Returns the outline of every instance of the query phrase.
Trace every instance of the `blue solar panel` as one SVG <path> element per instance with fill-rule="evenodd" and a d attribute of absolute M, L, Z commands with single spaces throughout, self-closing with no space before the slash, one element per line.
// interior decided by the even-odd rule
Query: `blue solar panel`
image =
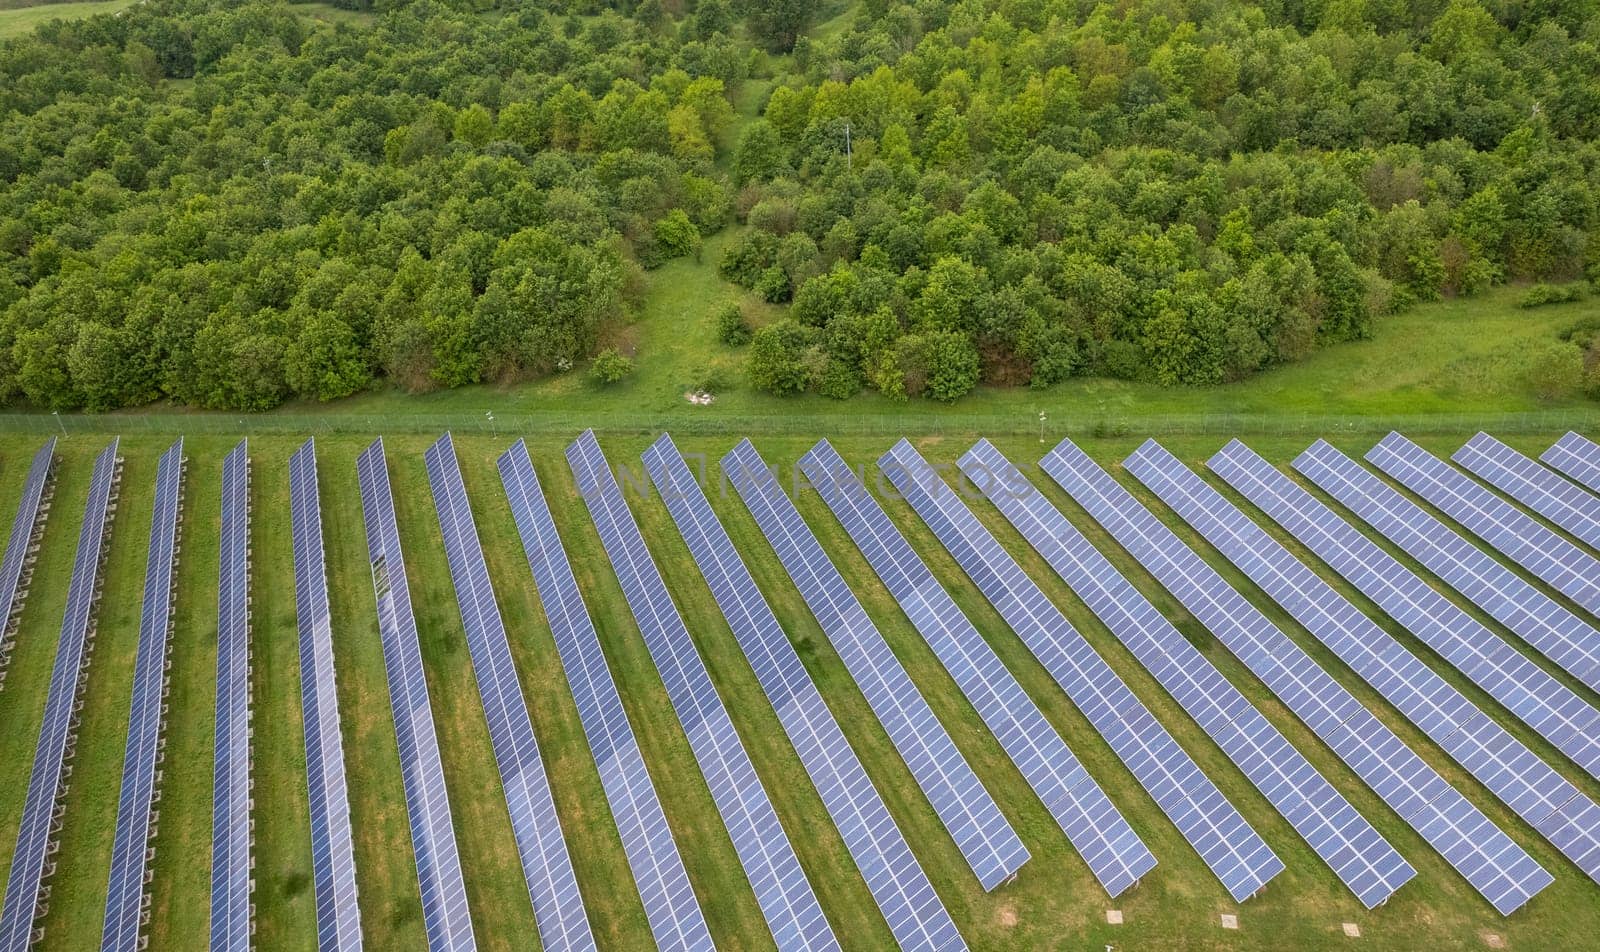
<path fill-rule="evenodd" d="M 31 573 L 32 557 L 42 532 L 54 480 L 55 442 L 53 437 L 35 454 L 28 473 L 3 558 L 0 562 L 0 690 L 4 687 L 6 671 Z"/>
<path fill-rule="evenodd" d="M 373 442 L 357 459 L 364 522 L 388 686 L 419 886 L 424 925 L 430 950 L 468 950 L 476 947 L 451 814 L 398 530 L 382 438 Z"/>
<path fill-rule="evenodd" d="M 595 945 L 529 715 L 487 569 L 451 437 L 447 432 L 426 451 L 426 467 L 480 696 L 484 708 L 520 858 L 535 913 L 542 946 L 547 951 L 593 949 Z"/>
<path fill-rule="evenodd" d="M 1381 837 L 1285 738 L 1006 458 L 987 441 L 980 441 L 960 459 L 960 468 L 1241 770 L 1245 775 L 1367 905 L 1376 904 L 1401 883 L 1408 869 L 1375 868 L 1367 857 Z"/>
<path fill-rule="evenodd" d="M 128 730 L 101 943 L 102 952 L 117 950 L 133 952 L 141 947 L 140 935 L 148 917 L 146 887 L 153 872 L 151 867 L 162 754 L 175 585 L 174 574 L 178 552 L 184 458 L 181 437 L 159 458 L 153 516 L 148 541 L 147 565 Z"/>
<path fill-rule="evenodd" d="M 643 454 L 646 467 L 720 608 L 901 949 L 926 950 L 965 949 L 965 942 L 820 693 L 668 434 L 664 434 Z"/>
<path fill-rule="evenodd" d="M 499 458 L 499 469 L 537 589 L 618 831 L 657 946 L 664 952 L 710 952 L 713 943 L 605 657 L 524 442 L 519 441 Z"/>
<path fill-rule="evenodd" d="M 859 479 L 825 439 L 801 458 L 800 466 L 914 625 L 1109 894 L 1118 896 L 1157 864 L 1153 855 L 1031 699 L 903 537 Z"/>
<path fill-rule="evenodd" d="M 1017 634 L 1099 732 L 1216 875 L 1236 902 L 1250 897 L 1285 868 L 1279 858 L 1095 650 L 1081 636 L 958 496 L 904 439 L 891 450 L 894 465 L 885 468 L 891 480 Z"/>
<path fill-rule="evenodd" d="M 93 640 L 94 610 L 98 601 L 99 572 L 109 537 L 120 465 L 116 438 L 96 458 L 84 512 L 68 595 L 42 721 L 0 915 L 0 952 L 25 952 L 38 936 L 33 922 L 46 911 L 49 889 L 45 882 L 53 872 L 54 820 L 61 803 L 67 766 L 72 756 L 77 717 L 75 710 L 83 688 Z"/>
<path fill-rule="evenodd" d="M 1600 497 L 1590 492 L 1485 433 L 1479 432 L 1453 455 L 1453 460 L 1513 498 L 1537 512 L 1593 549 L 1600 550 Z"/>
<path fill-rule="evenodd" d="M 1363 467 L 1320 439 L 1293 462 L 1295 468 L 1454 588 L 1473 601 L 1525 641 L 1593 689 L 1600 690 L 1600 636 L 1595 630 Z"/>
<path fill-rule="evenodd" d="M 1576 433 L 1570 431 L 1541 455 L 1541 460 L 1594 492 L 1600 493 L 1600 445 Z"/>
<path fill-rule="evenodd" d="M 1140 560 L 1273 689 L 1275 693 L 1483 895 L 1503 915 L 1508 915 L 1553 881 L 1553 877 L 1417 755 L 1345 689 L 1119 486 L 1106 492 L 1106 502 L 1119 510 L 1114 531 L 1129 548 L 1148 552 Z M 1249 574 L 1263 564 L 1260 556 L 1235 541 L 1241 524 L 1255 531 L 1254 541 L 1270 540 L 1216 491 L 1154 441 L 1147 441 L 1123 465 Z M 1280 568 L 1259 571 L 1272 585 Z"/>
<path fill-rule="evenodd" d="M 1029 853 L 926 701 L 754 447 L 746 439 L 722 459 L 722 472 L 734 485 L 905 762 L 986 891 L 1005 883 L 1029 858 Z"/>
<path fill-rule="evenodd" d="M 567 461 L 654 662 L 777 945 L 782 950 L 837 949 L 838 944 L 723 703 L 670 596 L 592 431 L 586 431 L 566 452 Z"/>
<path fill-rule="evenodd" d="M 249 628 L 249 461 L 247 441 L 241 440 L 224 460 L 221 499 L 216 700 L 211 887 L 210 948 L 215 952 L 248 952 L 253 931 L 251 781 L 251 678 Z"/>
<path fill-rule="evenodd" d="M 1235 508 L 1220 501 L 1190 521 L 1308 629 L 1499 798 L 1591 876 L 1600 876 L 1600 808 L 1537 756 Z M 1393 567 L 1374 560 L 1360 568 L 1358 549 L 1339 549 L 1337 526 L 1348 536 L 1359 536 L 1306 492 L 1238 441 L 1233 441 L 1211 459 L 1207 465 L 1273 518 L 1317 549 L 1342 560 L 1351 579 L 1391 576 Z M 1500 679 L 1487 665 L 1485 686 Z"/>
<path fill-rule="evenodd" d="M 1368 460 L 1593 615 L 1600 615 L 1600 560 L 1398 433 L 1390 433 L 1366 455 Z M 1546 624 L 1595 646 L 1589 656 L 1596 669 L 1600 671 L 1600 633 L 1585 625 L 1580 629 L 1571 613 L 1557 614 L 1544 605 L 1549 599 L 1496 561 L 1488 558 L 1483 565 L 1473 565 L 1472 572 L 1518 603 L 1519 608 L 1546 616 Z"/>
<path fill-rule="evenodd" d="M 359 949 L 362 944 L 350 814 L 337 697 L 314 440 L 308 439 L 289 459 L 291 523 L 295 561 L 296 614 L 299 637 L 300 676 L 312 841 L 313 878 L 320 949 Z"/>

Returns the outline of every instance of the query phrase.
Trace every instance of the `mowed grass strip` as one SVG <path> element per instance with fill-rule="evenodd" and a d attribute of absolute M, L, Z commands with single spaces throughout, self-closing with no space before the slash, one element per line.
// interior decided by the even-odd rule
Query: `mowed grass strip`
<path fill-rule="evenodd" d="M 1557 883 L 1509 920 L 1500 917 L 1057 488 L 1035 471 L 1033 480 L 1418 868 L 1420 876 L 1379 910 L 1365 911 L 1255 789 L 986 501 L 973 501 L 977 513 L 1290 866 L 1250 902 L 1236 906 L 1125 768 L 903 501 L 885 502 L 894 520 L 1161 861 L 1137 889 L 1110 901 L 819 498 L 803 494 L 801 511 L 1034 855 L 1015 882 L 984 895 L 736 494 L 721 489 L 715 462 L 733 443 L 730 437 L 679 438 L 684 452 L 708 454 L 711 501 L 966 938 L 977 949 L 1133 946 L 1264 949 L 1342 946 L 1341 922 L 1358 922 L 1369 942 L 1443 949 L 1480 949 L 1491 932 L 1518 948 L 1572 948 L 1600 928 L 1596 888 L 1122 471 L 1113 472 L 1391 727 L 1556 875 Z M 410 948 L 423 944 L 420 912 L 353 464 L 368 438 L 319 438 L 319 463 L 341 713 L 355 827 L 363 926 L 373 947 Z M 427 436 L 387 440 L 396 505 L 475 927 L 484 949 L 526 948 L 536 934 L 421 460 Z M 264 437 L 251 440 L 258 947 L 309 950 L 315 945 L 286 468 L 297 439 Z M 584 898 L 603 948 L 648 948 L 649 930 L 493 464 L 514 435 L 457 439 L 464 477 Z M 561 455 L 565 439 L 531 440 L 533 458 L 693 883 L 720 948 L 771 949 L 758 907 Z M 216 531 L 221 460 L 233 439 L 191 440 L 151 934 L 153 948 L 200 949 L 206 943 L 216 619 Z M 92 947 L 99 933 L 125 732 L 156 457 L 169 440 L 143 437 L 124 441 L 124 477 L 44 947 Z M 628 492 L 628 500 L 837 933 L 848 948 L 883 948 L 890 940 L 871 897 L 659 498 Z M 105 439 L 76 436 L 62 443 L 59 482 L 0 709 L 0 874 L 7 871 L 57 638 L 90 465 Z M 1385 617 L 1379 622 L 1593 797 L 1600 788 Z M 0 515 L 10 518 L 36 437 L 0 436 Z M 814 439 L 758 436 L 757 449 L 786 472 Z M 611 463 L 635 469 L 647 437 L 602 438 Z M 851 464 L 872 463 L 890 441 L 853 437 L 835 441 Z M 1223 442 L 1218 437 L 1164 441 L 1185 461 L 1198 465 Z M 1096 459 L 1115 465 L 1143 436 L 1083 442 Z M 950 464 L 976 436 L 919 442 L 929 460 Z M 1251 445 L 1280 464 L 1304 447 L 1302 438 L 1260 438 Z M 1027 471 L 1046 447 L 1026 438 L 999 443 Z M 1238 913 L 1243 928 L 1225 933 L 1216 922 L 1220 912 Z M 1511 441 L 1526 452 L 1547 445 L 1553 434 Z M 1343 593 L 1354 593 L 1319 562 L 1306 560 Z M 1123 910 L 1125 926 L 1106 925 L 1107 908 Z M 1447 453 L 1459 438 L 1424 441 Z"/>

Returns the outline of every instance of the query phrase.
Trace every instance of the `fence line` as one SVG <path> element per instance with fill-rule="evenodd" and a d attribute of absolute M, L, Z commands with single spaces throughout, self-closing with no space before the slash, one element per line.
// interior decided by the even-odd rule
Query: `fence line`
<path fill-rule="evenodd" d="M 966 415 L 871 414 L 853 417 L 777 414 L 754 416 L 709 416 L 683 413 L 597 414 L 582 416 L 550 412 L 518 414 L 267 414 L 251 415 L 188 413 L 61 415 L 38 413 L 0 414 L 0 432 L 28 433 L 305 435 L 343 433 L 359 434 L 460 432 L 513 436 L 574 434 L 587 426 L 604 433 L 650 435 L 666 430 L 684 434 L 752 436 L 786 432 L 804 435 L 923 436 L 954 435 L 1020 436 L 1040 434 L 1040 422 L 1034 412 Z M 1395 430 L 1421 434 L 1481 431 L 1517 433 L 1600 430 L 1600 410 L 1554 410 L 1480 414 L 1449 413 L 1393 415 L 1097 413 L 1049 416 L 1042 431 L 1045 437 L 1296 435 L 1316 436 L 1379 433 Z"/>

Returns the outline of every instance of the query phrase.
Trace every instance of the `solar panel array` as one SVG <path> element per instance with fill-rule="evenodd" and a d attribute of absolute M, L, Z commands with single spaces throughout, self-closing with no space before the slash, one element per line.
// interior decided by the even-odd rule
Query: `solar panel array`
<path fill-rule="evenodd" d="M 1196 527 L 1309 630 L 1485 786 L 1592 877 L 1600 875 L 1600 808 L 1525 746 L 1240 512 L 1220 498 L 1206 487 L 1179 511 Z M 1341 539 L 1363 538 L 1323 505 L 1236 439 L 1214 455 L 1207 465 L 1253 503 L 1310 546 L 1359 586 L 1366 580 L 1371 596 L 1394 593 L 1379 602 L 1416 615 L 1421 607 L 1406 608 L 1397 566 L 1378 559 L 1362 562 L 1359 548 L 1343 548 Z M 1501 698 L 1515 701 L 1525 688 L 1499 675 L 1493 664 L 1473 665 L 1483 686 L 1499 689 Z M 1411 588 L 1427 589 L 1413 577 Z M 1419 625 L 1419 633 L 1437 629 Z M 1470 643 L 1457 650 L 1471 652 Z"/>
<path fill-rule="evenodd" d="M 520 440 L 499 458 L 498 466 L 537 589 L 639 894 L 657 947 L 665 952 L 707 952 L 714 948 L 710 934 L 596 633 L 525 444 Z"/>
<path fill-rule="evenodd" d="M 565 456 L 637 623 L 777 945 L 781 950 L 838 949 L 838 944 L 723 703 L 670 596 L 592 431 L 587 431 L 568 447 Z"/>
<path fill-rule="evenodd" d="M 1600 498 L 1576 484 L 1485 433 L 1479 432 L 1451 456 L 1454 461 L 1508 495 L 1537 512 L 1593 549 L 1600 550 Z"/>
<path fill-rule="evenodd" d="M 1128 493 L 1107 476 L 1094 480 L 1101 495 L 1090 508 L 1115 536 L 1307 724 L 1390 806 L 1462 874 L 1502 915 L 1508 915 L 1553 881 L 1553 877 L 1229 584 Z M 1147 441 L 1123 465 L 1210 539 L 1224 523 L 1244 521 L 1243 516 L 1205 482 L 1154 441 Z M 1218 549 L 1238 562 L 1249 563 L 1249 554 L 1224 533 Z"/>
<path fill-rule="evenodd" d="M 1541 455 L 1541 460 L 1591 490 L 1600 493 L 1600 445 L 1576 433 L 1570 431 Z"/>
<path fill-rule="evenodd" d="M 4 687 L 10 652 L 15 636 L 23 601 L 27 593 L 33 558 L 49 508 L 48 501 L 53 484 L 56 440 L 53 436 L 35 455 L 29 469 L 3 558 L 0 562 L 0 690 Z"/>
<path fill-rule="evenodd" d="M 802 458 L 799 465 L 979 715 L 1109 894 L 1118 896 L 1157 864 L 1154 856 L 994 652 L 888 518 L 885 512 L 830 444 L 823 439 Z"/>
<path fill-rule="evenodd" d="M 722 612 L 901 949 L 926 951 L 966 948 L 953 921 L 844 734 L 669 435 L 663 434 L 644 454 L 645 465 Z"/>
<path fill-rule="evenodd" d="M 499 609 L 497 605 L 450 434 L 446 433 L 425 452 L 430 485 L 479 691 L 543 948 L 549 952 L 596 947 L 568 852 Z"/>
<path fill-rule="evenodd" d="M 1285 868 L 1280 859 L 1096 651 L 1088 644 L 956 494 L 904 439 L 891 452 L 895 466 L 885 468 L 891 480 L 1019 637 L 1100 733 L 1237 901 L 1247 899 Z"/>
<path fill-rule="evenodd" d="M 147 564 L 128 729 L 101 942 L 103 952 L 139 950 L 141 932 L 148 919 L 148 884 L 151 878 L 164 733 L 175 584 L 174 574 L 178 553 L 184 461 L 181 437 L 162 455 L 158 463 L 154 510 L 148 541 Z"/>
<path fill-rule="evenodd" d="M 1485 487 L 1393 431 L 1370 450 L 1365 458 L 1593 615 L 1600 615 L 1600 560 Z M 1541 617 L 1535 630 L 1551 627 L 1590 644 L 1589 661 L 1593 675 L 1600 679 L 1600 633 L 1594 630 L 1560 607 L 1501 564 L 1485 556 L 1484 564 L 1472 564 L 1464 578 L 1480 579 L 1519 605 L 1514 615 L 1529 611 Z"/>
<path fill-rule="evenodd" d="M 1294 468 L 1516 634 L 1593 689 L 1600 690 L 1600 635 L 1578 618 L 1374 475 L 1321 439 L 1293 461 Z"/>
<path fill-rule="evenodd" d="M 55 819 L 62 808 L 78 722 L 76 709 L 86 683 L 94 631 L 94 611 L 98 601 L 101 570 L 109 537 L 120 470 L 119 443 L 115 438 L 96 458 L 84 511 L 59 639 L 38 739 L 0 915 L 0 952 L 25 952 L 41 933 L 33 924 L 47 912 L 49 889 L 45 882 L 54 870 Z"/>
<path fill-rule="evenodd" d="M 366 538 L 410 831 L 418 876 L 423 922 L 430 950 L 468 950 L 476 947 L 440 754 L 398 529 L 382 438 L 378 439 L 357 457 L 357 466 Z"/>
<path fill-rule="evenodd" d="M 241 440 L 224 460 L 222 478 L 219 559 L 218 628 L 211 877 L 210 948 L 215 952 L 248 952 L 253 931 L 252 877 L 251 680 L 249 629 L 249 461 L 247 440 Z"/>
<path fill-rule="evenodd" d="M 783 489 L 747 439 L 722 459 L 722 471 L 738 492 L 919 785 L 986 892 L 1007 881 L 1031 856 L 949 735 Z"/>
<path fill-rule="evenodd" d="M 337 697 L 314 440 L 308 439 L 290 458 L 290 500 L 302 703 L 312 841 L 313 878 L 319 947 L 324 950 L 360 949 L 362 943 L 350 813 Z"/>
<path fill-rule="evenodd" d="M 1370 846 L 1377 835 L 1334 788 L 1220 672 L 991 444 L 982 440 L 960 459 L 960 468 L 1240 769 L 1265 797 L 1368 906 L 1375 905 L 1403 881 L 1404 870 L 1390 869 L 1385 878 L 1361 878 Z"/>

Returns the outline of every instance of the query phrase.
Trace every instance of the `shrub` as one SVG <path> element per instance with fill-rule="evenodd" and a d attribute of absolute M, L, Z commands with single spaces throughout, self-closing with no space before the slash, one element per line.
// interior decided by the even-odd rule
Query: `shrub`
<path fill-rule="evenodd" d="M 630 374 L 634 368 L 633 361 L 620 353 L 614 348 L 607 348 L 596 355 L 590 370 L 590 379 L 602 385 L 615 384 Z"/>
<path fill-rule="evenodd" d="M 724 344 L 735 348 L 750 343 L 752 333 L 739 305 L 731 302 L 721 310 L 717 317 L 717 338 Z"/>
<path fill-rule="evenodd" d="M 1560 285 L 1544 283 L 1532 285 L 1518 301 L 1519 308 L 1533 308 L 1553 304 L 1573 302 L 1584 299 L 1587 294 L 1587 288 L 1581 281 Z"/>

